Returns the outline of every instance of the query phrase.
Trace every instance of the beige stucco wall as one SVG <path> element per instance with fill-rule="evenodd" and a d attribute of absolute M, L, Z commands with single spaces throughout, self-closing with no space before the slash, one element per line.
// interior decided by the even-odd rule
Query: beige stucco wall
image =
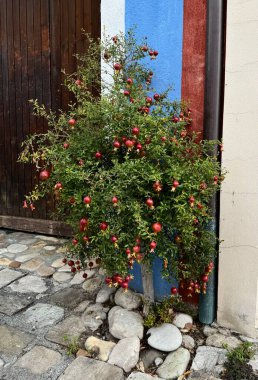
<path fill-rule="evenodd" d="M 224 240 L 221 246 L 219 264 L 218 323 L 232 328 L 252 337 L 258 337 L 258 0 L 228 0 L 227 19 L 226 65 L 223 137 L 225 149 L 223 153 L 223 165 L 228 171 L 221 195 L 221 203 L 220 238 Z"/>

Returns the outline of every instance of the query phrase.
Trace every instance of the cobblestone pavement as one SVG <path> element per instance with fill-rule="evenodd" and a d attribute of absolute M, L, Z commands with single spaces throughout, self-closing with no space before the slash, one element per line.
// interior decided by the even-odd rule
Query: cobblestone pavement
<path fill-rule="evenodd" d="M 240 337 L 232 336 L 228 330 L 219 328 L 216 324 L 212 327 L 206 326 L 204 331 L 207 341 L 195 341 L 184 327 L 191 324 L 191 317 L 184 314 L 178 315 L 172 324 L 166 324 L 151 332 L 151 336 L 148 341 L 150 347 L 144 348 L 140 341 L 143 336 L 143 327 L 141 315 L 135 311 L 142 303 L 141 297 L 131 292 L 116 291 L 103 285 L 103 277 L 97 267 L 87 271 L 87 281 L 82 277 L 82 273 L 72 274 L 69 266 L 62 262 L 65 240 L 53 237 L 5 230 L 0 230 L 0 379 L 7 380 L 80 380 L 142 380 L 178 378 L 182 380 L 186 378 L 181 376 L 189 367 L 190 355 L 193 360 L 191 369 L 195 371 L 193 379 L 218 379 L 225 360 L 225 351 L 221 346 L 226 343 L 233 347 L 240 343 Z M 254 369 L 258 369 L 258 355 L 252 362 Z M 172 340 L 174 346 L 170 347 Z"/>

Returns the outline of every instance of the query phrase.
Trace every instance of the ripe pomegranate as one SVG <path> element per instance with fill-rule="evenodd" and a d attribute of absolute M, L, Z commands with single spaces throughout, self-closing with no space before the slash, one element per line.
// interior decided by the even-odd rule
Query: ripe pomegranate
<path fill-rule="evenodd" d="M 203 276 L 202 274 L 201 280 L 205 283 L 207 283 L 209 279 L 207 275 L 205 273 Z"/>
<path fill-rule="evenodd" d="M 111 240 L 111 242 L 115 244 L 118 240 L 119 239 L 115 236 L 112 236 L 110 240 Z"/>
<path fill-rule="evenodd" d="M 158 51 L 156 50 L 155 49 L 153 53 L 155 57 L 158 55 Z"/>
<path fill-rule="evenodd" d="M 122 67 L 123 66 L 119 63 L 115 63 L 114 65 L 114 69 L 117 71 L 120 71 Z"/>
<path fill-rule="evenodd" d="M 64 149 L 68 149 L 70 145 L 69 143 L 64 143 L 63 145 Z"/>
<path fill-rule="evenodd" d="M 132 130 L 132 134 L 137 136 L 137 134 L 138 136 L 140 131 L 138 127 L 134 127 Z"/>
<path fill-rule="evenodd" d="M 76 120 L 73 118 L 69 119 L 68 122 L 69 126 L 74 127 L 76 124 Z"/>
<path fill-rule="evenodd" d="M 62 261 L 65 265 L 67 263 L 67 259 L 65 258 L 64 257 Z"/>
<path fill-rule="evenodd" d="M 114 205 L 118 203 L 118 199 L 115 195 L 112 199 L 112 202 Z"/>
<path fill-rule="evenodd" d="M 151 250 L 151 252 L 154 251 L 155 247 L 156 249 L 157 243 L 154 241 L 152 241 L 149 245 L 149 246 Z"/>
<path fill-rule="evenodd" d="M 154 185 L 153 183 L 153 188 L 155 192 L 160 192 L 162 190 L 162 186 L 160 181 L 155 181 Z"/>
<path fill-rule="evenodd" d="M 131 148 L 134 146 L 134 141 L 127 139 L 125 142 L 126 147 L 130 149 Z"/>
<path fill-rule="evenodd" d="M 85 196 L 83 200 L 83 201 L 86 205 L 90 205 L 90 204 L 92 201 L 91 197 L 89 196 Z"/>
<path fill-rule="evenodd" d="M 75 81 L 75 83 L 79 88 L 82 84 L 82 81 L 78 79 Z"/>
<path fill-rule="evenodd" d="M 171 293 L 172 295 L 176 295 L 178 292 L 177 288 L 176 287 L 172 287 L 171 289 Z"/>
<path fill-rule="evenodd" d="M 149 198 L 148 198 L 145 203 L 146 203 L 147 206 L 152 209 L 154 208 L 154 203 L 153 199 Z"/>
<path fill-rule="evenodd" d="M 179 118 L 176 116 L 175 115 L 172 119 L 173 122 L 176 123 L 179 121 Z"/>
<path fill-rule="evenodd" d="M 55 190 L 59 190 L 62 189 L 62 184 L 59 182 L 57 182 L 54 187 Z"/>
<path fill-rule="evenodd" d="M 131 85 L 133 82 L 134 81 L 130 78 L 129 77 L 126 81 L 128 85 Z"/>
<path fill-rule="evenodd" d="M 113 146 L 115 149 L 119 149 L 121 147 L 121 143 L 117 140 L 116 140 L 113 142 Z"/>
<path fill-rule="evenodd" d="M 100 230 L 105 231 L 108 227 L 108 223 L 106 222 L 101 222 L 99 226 Z"/>
<path fill-rule="evenodd" d="M 151 104 L 152 102 L 152 98 L 148 96 L 146 99 L 146 104 Z"/>
<path fill-rule="evenodd" d="M 81 232 L 85 231 L 87 229 L 88 225 L 88 220 L 84 218 L 83 217 L 80 221 L 79 226 Z"/>
<path fill-rule="evenodd" d="M 73 197 L 72 196 L 69 200 L 70 205 L 71 204 L 74 204 L 75 202 L 75 198 Z"/>
<path fill-rule="evenodd" d="M 76 272 L 76 268 L 75 267 L 71 267 L 71 272 L 74 273 Z"/>
<path fill-rule="evenodd" d="M 86 279 L 88 277 L 87 273 L 83 273 L 82 277 Z"/>
<path fill-rule="evenodd" d="M 48 170 L 44 170 L 39 173 L 39 178 L 41 181 L 45 181 L 49 179 L 50 177 L 50 172 Z"/>
<path fill-rule="evenodd" d="M 171 191 L 174 192 L 180 184 L 179 181 L 175 180 L 173 182 Z"/>
<path fill-rule="evenodd" d="M 142 146 L 140 143 L 137 143 L 136 148 L 137 152 L 138 151 L 142 150 L 143 147 Z"/>
<path fill-rule="evenodd" d="M 124 90 L 124 96 L 130 96 L 130 92 L 128 90 Z"/>
<path fill-rule="evenodd" d="M 148 47 L 145 45 L 144 44 L 141 48 L 142 51 L 147 52 L 148 51 Z"/>
<path fill-rule="evenodd" d="M 140 246 L 136 245 L 138 246 L 134 246 L 133 249 L 134 254 L 135 253 L 139 253 L 141 249 L 140 250 Z"/>
<path fill-rule="evenodd" d="M 153 97 L 157 102 L 160 98 L 160 95 L 157 93 L 156 92 L 153 96 Z"/>
<path fill-rule="evenodd" d="M 101 159 L 103 156 L 101 152 L 97 151 L 95 154 L 95 158 L 97 159 Z"/>
<path fill-rule="evenodd" d="M 158 222 L 156 222 L 152 224 L 152 229 L 154 233 L 159 233 L 162 229 L 162 224 Z"/>
<path fill-rule="evenodd" d="M 67 264 L 69 265 L 67 266 L 74 266 L 74 261 L 73 260 L 69 260 Z"/>
<path fill-rule="evenodd" d="M 83 238 L 82 238 L 85 243 L 88 244 L 90 240 L 91 239 L 87 236 L 83 236 Z"/>
<path fill-rule="evenodd" d="M 105 283 L 108 285 L 112 285 L 113 280 L 112 279 L 111 277 L 106 277 L 105 279 Z"/>

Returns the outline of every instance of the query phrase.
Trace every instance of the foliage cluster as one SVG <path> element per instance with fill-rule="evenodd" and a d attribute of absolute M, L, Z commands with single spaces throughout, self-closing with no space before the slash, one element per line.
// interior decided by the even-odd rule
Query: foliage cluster
<path fill-rule="evenodd" d="M 232 350 L 228 350 L 227 355 L 227 360 L 224 365 L 225 368 L 224 379 L 229 380 L 258 380 L 258 375 L 253 374 L 252 367 L 248 363 L 250 359 L 254 356 L 254 351 L 252 343 L 248 342 L 244 342 Z"/>
<path fill-rule="evenodd" d="M 121 35 L 95 42 L 90 39 L 89 48 L 83 56 L 78 57 L 78 72 L 67 77 L 65 84 L 74 95 L 75 100 L 67 112 L 60 111 L 55 113 L 34 101 L 34 114 L 47 119 L 49 128 L 47 132 L 30 136 L 24 141 L 20 161 L 24 163 L 34 163 L 39 173 L 39 183 L 24 201 L 24 207 L 34 208 L 34 202 L 50 193 L 54 194 L 56 203 L 56 218 L 67 222 L 72 226 L 74 234 L 68 248 L 71 258 L 76 257 L 78 261 L 70 260 L 72 271 L 84 268 L 86 258 L 98 257 L 108 274 L 107 283 L 121 285 L 126 289 L 131 276 L 127 274 L 136 261 L 149 263 L 158 255 L 163 261 L 163 275 L 168 278 L 172 275 L 178 278 L 187 280 L 192 291 L 205 291 L 209 273 L 212 269 L 211 259 L 215 252 L 215 236 L 207 227 L 212 218 L 209 206 L 210 200 L 219 189 L 223 177 L 220 172 L 217 150 L 219 142 L 200 140 L 191 130 L 191 111 L 184 102 L 170 100 L 169 89 L 159 94 L 152 86 L 153 72 L 148 65 L 148 59 L 156 59 L 158 52 L 150 48 L 146 39 L 138 45 L 132 31 L 125 35 Z M 100 79 L 100 56 L 105 61 Z M 101 96 L 95 95 L 101 88 Z"/>

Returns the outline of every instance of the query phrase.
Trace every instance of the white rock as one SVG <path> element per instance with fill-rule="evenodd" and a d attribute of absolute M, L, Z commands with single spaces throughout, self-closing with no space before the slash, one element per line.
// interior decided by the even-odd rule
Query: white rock
<path fill-rule="evenodd" d="M 82 272 L 77 272 L 74 276 L 72 280 L 70 282 L 71 285 L 77 285 L 82 284 L 85 280 L 85 279 L 82 274 Z"/>
<path fill-rule="evenodd" d="M 14 282 L 7 287 L 13 291 L 20 293 L 44 293 L 47 289 L 45 282 L 42 278 L 37 277 L 37 276 L 28 275 Z"/>
<path fill-rule="evenodd" d="M 106 313 L 103 308 L 102 304 L 90 304 L 85 311 L 82 316 L 82 320 L 85 326 L 91 329 L 91 331 L 96 331 L 103 322 L 103 321 L 106 317 Z"/>
<path fill-rule="evenodd" d="M 204 335 L 208 337 L 209 336 L 213 334 L 217 333 L 217 329 L 208 325 L 205 325 L 203 329 L 203 331 Z"/>
<path fill-rule="evenodd" d="M 183 335 L 182 342 L 182 346 L 187 349 L 190 350 L 194 349 L 195 345 L 195 342 L 193 338 L 189 335 Z"/>
<path fill-rule="evenodd" d="M 126 291 L 126 292 L 121 288 L 116 292 L 114 300 L 116 304 L 128 310 L 131 310 L 136 309 L 142 304 L 142 300 L 141 296 L 130 290 Z"/>
<path fill-rule="evenodd" d="M 187 314 L 181 313 L 177 313 L 173 321 L 173 324 L 177 327 L 182 329 L 186 327 L 184 326 L 187 324 L 193 324 L 193 320 L 191 316 Z"/>
<path fill-rule="evenodd" d="M 59 258 L 52 262 L 51 266 L 55 268 L 60 268 L 64 266 L 65 264 L 63 262 L 63 258 Z"/>
<path fill-rule="evenodd" d="M 0 368 L 2 368 L 4 366 L 5 362 L 0 358 Z"/>
<path fill-rule="evenodd" d="M 114 293 L 116 290 L 116 288 L 107 286 L 108 285 L 104 285 L 100 290 L 97 295 L 96 300 L 96 302 L 100 303 L 104 303 L 108 301 L 109 301 L 110 295 Z"/>
<path fill-rule="evenodd" d="M 221 348 L 225 345 L 229 346 L 228 347 L 228 348 L 233 349 L 237 347 L 241 342 L 236 337 L 232 336 L 226 336 L 222 334 L 217 333 L 212 335 L 211 335 L 207 338 L 206 343 L 207 346 L 212 346 L 216 347 Z"/>
<path fill-rule="evenodd" d="M 103 281 L 100 277 L 93 277 L 95 278 L 88 279 L 83 283 L 82 288 L 87 292 L 91 294 L 98 291 L 101 288 Z"/>
<path fill-rule="evenodd" d="M 154 360 L 155 366 L 157 366 L 157 367 L 161 365 L 164 361 L 162 358 L 158 357 Z"/>
<path fill-rule="evenodd" d="M 116 345 L 114 342 L 106 341 L 104 341 L 93 336 L 91 336 L 86 340 L 85 345 L 86 350 L 90 352 L 93 350 L 95 354 L 95 351 L 96 353 L 96 359 L 104 361 L 107 361 L 113 349 Z M 97 349 L 97 353 L 95 350 Z"/>
<path fill-rule="evenodd" d="M 39 303 L 35 305 L 26 310 L 23 315 L 26 323 L 32 326 L 36 326 L 39 329 L 52 325 L 60 321 L 64 316 L 64 309 L 60 307 L 54 305 L 48 304 Z"/>
<path fill-rule="evenodd" d="M 226 360 L 226 350 L 221 348 L 214 347 L 200 346 L 199 348 L 198 346 L 191 368 L 192 370 L 197 371 L 203 370 L 208 372 L 208 370 L 212 372 L 217 364 L 221 364 L 222 365 Z"/>
<path fill-rule="evenodd" d="M 129 372 L 132 368 L 134 368 L 138 361 L 139 357 L 140 345 L 140 341 L 138 337 L 135 336 L 127 338 L 121 339 L 113 349 L 109 357 L 108 363 L 113 364 L 123 369 L 124 369 L 125 372 Z"/>
<path fill-rule="evenodd" d="M 72 274 L 71 273 L 61 272 L 55 272 L 53 275 L 53 279 L 58 282 L 61 283 L 71 280 L 72 276 Z"/>
<path fill-rule="evenodd" d="M 129 380 L 162 380 L 162 379 L 156 376 L 152 376 L 148 374 L 140 372 L 132 372 L 128 378 L 126 379 Z"/>
<path fill-rule="evenodd" d="M 250 364 L 253 370 L 254 371 L 258 371 L 258 354 L 257 354 L 247 363 Z"/>
<path fill-rule="evenodd" d="M 119 339 L 128 338 L 126 337 L 138 336 L 141 340 L 143 337 L 143 320 L 141 316 L 137 313 L 132 311 L 129 311 L 118 306 L 114 306 L 110 311 L 108 315 L 109 328 L 109 332 L 115 337 Z"/>
<path fill-rule="evenodd" d="M 170 353 L 166 358 L 163 364 L 157 369 L 157 373 L 161 378 L 165 379 L 169 379 L 171 380 L 176 379 L 180 376 L 185 372 L 187 367 L 190 360 L 190 355 L 189 351 L 182 347 L 180 348 L 174 352 Z"/>
<path fill-rule="evenodd" d="M 55 242 L 59 242 L 59 239 L 56 238 L 51 236 L 37 235 L 34 237 L 37 239 L 39 239 L 47 241 Z"/>
<path fill-rule="evenodd" d="M 148 344 L 152 347 L 162 351 L 167 352 L 173 351 L 180 347 L 182 343 L 182 335 L 178 328 L 172 324 L 166 323 L 160 326 L 151 328 L 147 331 L 147 335 L 151 334 L 150 335 L 148 339 Z"/>
<path fill-rule="evenodd" d="M 12 244 L 7 247 L 8 252 L 13 253 L 20 253 L 26 251 L 28 248 L 28 246 L 24 244 L 20 244 L 16 243 L 18 244 Z"/>
<path fill-rule="evenodd" d="M 57 248 L 54 246 L 44 246 L 44 248 L 42 249 L 49 251 L 55 250 Z"/>
<path fill-rule="evenodd" d="M 74 312 L 79 313 L 80 313 L 84 312 L 87 307 L 88 307 L 91 302 L 92 301 L 86 300 L 84 301 L 82 301 L 74 310 Z"/>

